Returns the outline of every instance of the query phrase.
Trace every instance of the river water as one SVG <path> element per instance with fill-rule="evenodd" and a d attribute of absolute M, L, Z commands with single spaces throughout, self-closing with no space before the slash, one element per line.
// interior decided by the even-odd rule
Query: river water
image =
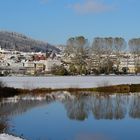
<path fill-rule="evenodd" d="M 140 140 L 140 93 L 127 94 L 114 94 L 112 95 L 92 93 L 86 96 L 79 95 L 73 94 L 66 92 L 58 92 L 48 95 L 44 95 L 32 96 L 34 95 L 19 96 L 7 99 L 1 99 L 0 104 L 0 125 L 5 126 L 3 129 L 1 128 L 0 132 L 6 132 L 6 133 L 22 137 L 28 140 Z"/>

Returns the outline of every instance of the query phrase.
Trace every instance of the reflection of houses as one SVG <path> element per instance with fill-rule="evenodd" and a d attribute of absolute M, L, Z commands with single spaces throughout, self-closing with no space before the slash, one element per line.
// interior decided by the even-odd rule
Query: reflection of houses
<path fill-rule="evenodd" d="M 37 107 L 35 106 L 40 106 L 48 104 L 46 101 L 47 100 L 31 100 L 33 99 L 29 100 L 28 99 L 26 100 L 21 100 L 23 99 L 18 100 L 14 99 L 16 100 L 12 102 L 7 102 L 3 103 L 5 102 L 1 103 L 0 101 L 0 111 L 1 109 L 0 113 L 1 117 L 3 115 L 14 115 L 21 114 L 29 110 L 30 109 Z"/>

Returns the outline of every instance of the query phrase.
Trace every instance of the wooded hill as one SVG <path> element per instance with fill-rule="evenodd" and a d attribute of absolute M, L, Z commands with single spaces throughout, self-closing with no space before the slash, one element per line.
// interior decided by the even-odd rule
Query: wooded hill
<path fill-rule="evenodd" d="M 3 49 L 7 49 L 20 51 L 27 52 L 38 52 L 43 51 L 41 52 L 52 51 L 57 51 L 58 53 L 59 49 L 58 49 L 54 46 L 49 44 L 49 43 L 41 41 L 36 40 L 26 36 L 25 35 L 14 32 L 0 31 L 0 45 Z"/>

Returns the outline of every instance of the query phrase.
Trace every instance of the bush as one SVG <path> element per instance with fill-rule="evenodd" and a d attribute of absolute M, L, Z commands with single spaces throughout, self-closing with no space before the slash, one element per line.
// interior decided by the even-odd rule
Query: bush
<path fill-rule="evenodd" d="M 131 92 L 140 92 L 140 84 L 134 84 L 130 85 L 130 88 Z"/>
<path fill-rule="evenodd" d="M 0 98 L 8 97 L 12 97 L 13 96 L 18 95 L 19 91 L 17 89 L 10 87 L 6 87 L 6 84 L 4 82 L 0 81 Z"/>
<path fill-rule="evenodd" d="M 72 63 L 69 67 L 69 73 L 72 75 L 76 75 L 77 74 L 77 70 L 74 64 L 73 66 Z"/>
<path fill-rule="evenodd" d="M 55 66 L 53 67 L 51 72 L 53 73 L 51 74 L 58 75 L 62 75 L 60 76 L 68 75 L 68 71 L 66 69 L 63 65 L 59 66 Z"/>
<path fill-rule="evenodd" d="M 5 87 L 7 85 L 2 81 L 0 81 L 0 87 Z"/>
<path fill-rule="evenodd" d="M 7 124 L 3 123 L 5 122 L 0 122 L 0 133 L 3 133 L 7 128 Z"/>

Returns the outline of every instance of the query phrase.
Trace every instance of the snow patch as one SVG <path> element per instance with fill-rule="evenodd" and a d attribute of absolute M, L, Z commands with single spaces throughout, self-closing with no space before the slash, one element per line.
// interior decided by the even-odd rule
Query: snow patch
<path fill-rule="evenodd" d="M 31 89 L 36 88 L 51 88 L 55 89 L 64 88 L 90 88 L 95 87 L 112 85 L 125 84 L 139 84 L 140 82 L 140 76 L 54 76 L 52 77 L 0 77 L 0 81 L 3 81 L 8 86 L 18 88 L 27 88 Z M 24 86 L 27 85 L 29 86 Z"/>
<path fill-rule="evenodd" d="M 6 134 L 0 134 L 0 140 L 23 140 L 23 139 L 16 137 Z"/>

